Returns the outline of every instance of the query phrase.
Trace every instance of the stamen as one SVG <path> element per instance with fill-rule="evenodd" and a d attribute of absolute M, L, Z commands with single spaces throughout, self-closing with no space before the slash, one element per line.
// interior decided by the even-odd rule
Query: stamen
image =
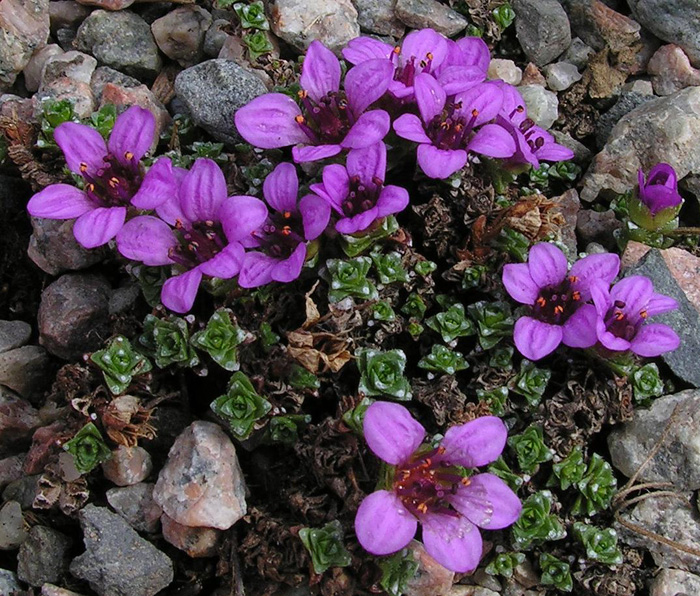
<path fill-rule="evenodd" d="M 544 307 L 545 306 L 547 302 L 545 298 L 540 296 L 537 300 L 536 302 L 540 307 Z"/>
<path fill-rule="evenodd" d="M 298 115 L 295 117 L 295 121 L 299 124 L 303 124 L 305 123 L 305 119 L 302 115 Z"/>
<path fill-rule="evenodd" d="M 124 154 L 124 156 L 127 161 L 131 161 L 133 159 L 134 155 L 132 152 L 128 151 L 127 150 Z"/>
<path fill-rule="evenodd" d="M 569 276 L 569 280 L 571 283 L 575 283 L 578 282 L 579 278 L 580 277 L 575 276 L 571 275 L 573 276 Z"/>
<path fill-rule="evenodd" d="M 643 320 L 644 319 L 648 318 L 648 313 L 646 309 L 644 309 L 640 311 L 640 316 Z"/>
<path fill-rule="evenodd" d="M 554 313 L 558 315 L 561 315 L 564 311 L 564 307 L 560 305 L 559 305 L 554 308 Z"/>
<path fill-rule="evenodd" d="M 85 162 L 81 162 L 79 166 L 80 172 L 83 173 L 87 172 L 88 166 Z"/>
<path fill-rule="evenodd" d="M 574 301 L 578 301 L 581 299 L 581 295 L 579 291 L 574 291 L 572 294 L 572 298 Z"/>
<path fill-rule="evenodd" d="M 625 319 L 625 315 L 623 312 L 619 311 L 617 311 L 614 316 L 615 320 L 617 321 L 621 321 Z"/>

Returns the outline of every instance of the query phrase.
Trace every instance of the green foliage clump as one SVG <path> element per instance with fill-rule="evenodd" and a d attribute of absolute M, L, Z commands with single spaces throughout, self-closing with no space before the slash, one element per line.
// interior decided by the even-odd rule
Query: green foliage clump
<path fill-rule="evenodd" d="M 431 352 L 419 361 L 418 367 L 433 372 L 440 372 L 451 375 L 457 372 L 468 368 L 468 364 L 464 358 L 462 353 L 452 350 L 441 344 L 433 344 Z"/>
<path fill-rule="evenodd" d="M 361 349 L 356 352 L 357 363 L 361 376 L 358 392 L 368 396 L 389 396 L 401 401 L 410 400 L 412 396 L 409 381 L 404 375 L 404 371 L 406 363 L 406 357 L 404 351 L 396 349 L 384 352 L 372 349 Z"/>
<path fill-rule="evenodd" d="M 108 388 L 115 395 L 125 392 L 134 377 L 149 372 L 152 368 L 152 364 L 145 356 L 134 350 L 129 340 L 122 336 L 118 336 L 111 340 L 106 349 L 95 352 L 90 356 L 90 360 L 96 364 L 103 371 L 103 375 Z"/>
<path fill-rule="evenodd" d="M 383 284 L 389 284 L 397 282 L 408 282 L 408 274 L 403 266 L 401 254 L 397 252 L 392 252 L 385 254 L 377 252 L 372 252 L 371 257 L 376 269 L 379 281 Z"/>
<path fill-rule="evenodd" d="M 543 434 L 541 427 L 534 425 L 530 425 L 523 433 L 509 437 L 508 444 L 515 452 L 520 470 L 525 473 L 532 474 L 538 469 L 539 464 L 552 460 L 553 455 L 552 451 L 545 445 Z"/>
<path fill-rule="evenodd" d="M 542 585 L 551 585 L 560 590 L 566 592 L 571 592 L 573 588 L 573 580 L 570 569 L 570 565 L 548 553 L 541 553 L 539 560 L 540 568 L 542 573 L 540 581 Z"/>
<path fill-rule="evenodd" d="M 426 320 L 427 326 L 441 335 L 442 339 L 448 344 L 459 337 L 469 336 L 475 334 L 475 329 L 473 323 L 466 317 L 464 305 L 457 303 L 449 306 L 446 311 L 437 314 Z"/>
<path fill-rule="evenodd" d="M 649 363 L 640 367 L 632 373 L 632 384 L 635 400 L 642 405 L 648 405 L 652 398 L 662 396 L 664 389 L 664 384 L 660 377 L 658 366 L 654 363 Z"/>
<path fill-rule="evenodd" d="M 505 337 L 512 337 L 514 322 L 509 304 L 505 302 L 499 302 L 481 301 L 468 306 L 469 315 L 476 321 L 479 343 L 484 350 L 490 350 L 495 346 Z"/>
<path fill-rule="evenodd" d="M 522 360 L 519 372 L 512 381 L 510 387 L 513 392 L 523 396 L 531 407 L 537 406 L 545 392 L 552 374 L 550 370 L 538 368 L 534 363 L 527 360 Z"/>
<path fill-rule="evenodd" d="M 192 367 L 198 364 L 199 359 L 196 353 L 192 348 L 189 341 L 189 332 L 187 323 L 183 318 L 171 316 L 166 319 L 162 319 L 149 314 L 144 321 L 144 328 L 143 333 L 139 338 L 139 343 L 146 349 L 148 354 L 153 357 L 156 364 L 160 369 L 175 364 L 187 367 Z"/>
<path fill-rule="evenodd" d="M 618 538 L 616 531 L 612 528 L 600 529 L 594 526 L 580 522 L 576 522 L 573 527 L 574 533 L 586 550 L 586 555 L 589 560 L 612 566 L 621 564 L 623 560 L 623 555 L 617 544 Z"/>
<path fill-rule="evenodd" d="M 335 520 L 320 528 L 303 528 L 299 530 L 299 537 L 311 556 L 314 572 L 320 574 L 332 567 L 344 567 L 350 565 L 351 557 L 343 543 L 343 531 L 340 521 Z"/>
<path fill-rule="evenodd" d="M 507 578 L 512 578 L 514 571 L 514 569 L 525 561 L 525 554 L 517 552 L 504 552 L 496 555 L 496 556 L 487 566 L 485 570 L 487 574 L 495 576 L 497 575 Z"/>
<path fill-rule="evenodd" d="M 215 362 L 227 371 L 235 371 L 239 369 L 240 365 L 238 358 L 239 347 L 251 336 L 236 324 L 234 314 L 228 309 L 218 309 L 210 318 L 205 328 L 192 336 L 192 345 L 208 353 Z"/>
<path fill-rule="evenodd" d="M 75 468 L 81 474 L 87 474 L 101 463 L 107 460 L 111 457 L 111 451 L 105 443 L 101 434 L 94 424 L 91 422 L 84 426 L 76 433 L 72 439 L 66 442 L 63 446 L 64 450 L 71 454 L 73 457 Z"/>
<path fill-rule="evenodd" d="M 379 564 L 382 571 L 382 577 L 380 581 L 380 585 L 386 593 L 392 596 L 401 596 L 407 592 L 409 583 L 417 574 L 419 567 L 419 563 L 414 559 L 411 549 L 405 548 L 400 551 L 388 557 L 382 559 Z"/>
<path fill-rule="evenodd" d="M 367 300 L 376 299 L 378 294 L 375 285 L 366 278 L 372 264 L 371 258 L 364 256 L 360 256 L 349 260 L 335 259 L 330 259 L 325 263 L 330 277 L 330 290 L 328 294 L 330 302 L 338 302 L 348 297 Z"/>
<path fill-rule="evenodd" d="M 217 398 L 211 405 L 212 411 L 226 422 L 234 436 L 240 440 L 248 438 L 254 429 L 255 423 L 268 413 L 271 408 L 271 404 L 256 392 L 247 376 L 240 371 L 233 374 L 227 388 L 227 393 Z"/>
<path fill-rule="evenodd" d="M 557 516 L 551 512 L 552 502 L 552 494 L 548 491 L 541 491 L 532 495 L 524 502 L 520 517 L 512 527 L 513 541 L 515 548 L 523 550 L 536 543 L 560 540 L 566 536 L 566 531 Z"/>

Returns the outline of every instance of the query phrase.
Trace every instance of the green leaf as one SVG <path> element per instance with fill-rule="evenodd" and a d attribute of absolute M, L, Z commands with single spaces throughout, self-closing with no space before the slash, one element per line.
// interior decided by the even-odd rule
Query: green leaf
<path fill-rule="evenodd" d="M 388 301 L 379 301 L 372 306 L 372 316 L 374 320 L 382 322 L 392 322 L 396 319 L 396 315 L 393 309 Z"/>
<path fill-rule="evenodd" d="M 464 289 L 473 289 L 483 285 L 488 269 L 482 265 L 474 265 L 466 269 L 463 271 L 462 288 Z"/>
<path fill-rule="evenodd" d="M 325 263 L 330 275 L 330 290 L 328 294 L 330 302 L 335 303 L 349 297 L 367 300 L 375 299 L 378 295 L 377 290 L 373 283 L 366 278 L 372 263 L 370 257 L 362 256 L 350 260 L 330 259 Z"/>
<path fill-rule="evenodd" d="M 246 29 L 251 28 L 262 30 L 269 30 L 270 27 L 265 14 L 264 6 L 262 0 L 258 0 L 247 5 L 241 2 L 233 5 L 233 9 L 240 20 L 242 28 Z"/>
<path fill-rule="evenodd" d="M 530 244 L 529 239 L 521 233 L 508 227 L 504 227 L 497 238 L 493 242 L 495 248 L 504 252 L 521 262 L 525 262 L 528 256 Z"/>
<path fill-rule="evenodd" d="M 634 371 L 632 375 L 632 383 L 635 401 L 643 405 L 647 405 L 651 402 L 651 398 L 662 396 L 664 389 L 664 384 L 660 377 L 658 366 L 654 363 L 648 363 Z"/>
<path fill-rule="evenodd" d="M 469 336 L 474 334 L 475 330 L 474 326 L 470 320 L 466 318 L 464 306 L 459 303 L 452 305 L 445 311 L 427 319 L 426 323 L 428 327 L 440 334 L 445 342 L 449 343 L 459 337 Z"/>
<path fill-rule="evenodd" d="M 288 380 L 289 384 L 296 389 L 303 389 L 318 390 L 320 387 L 320 382 L 317 376 L 303 367 L 297 364 L 293 364 L 291 368 Z"/>
<path fill-rule="evenodd" d="M 514 571 L 514 569 L 525 561 L 525 554 L 516 552 L 506 552 L 497 554 L 493 560 L 486 566 L 485 570 L 487 574 L 495 576 L 498 575 L 507 578 L 512 578 Z"/>
<path fill-rule="evenodd" d="M 104 139 L 108 139 L 114 126 L 117 116 L 116 106 L 112 104 L 106 104 L 96 112 L 93 112 L 90 117 L 90 126 L 98 131 Z"/>
<path fill-rule="evenodd" d="M 508 387 L 502 386 L 489 390 L 489 391 L 478 389 L 476 393 L 479 400 L 488 404 L 492 414 L 498 416 L 502 416 L 505 412 L 505 404 L 509 394 Z"/>
<path fill-rule="evenodd" d="M 140 285 L 144 298 L 150 307 L 156 307 L 160 305 L 160 298 L 162 287 L 169 276 L 169 267 L 149 267 L 142 264 L 132 270 Z"/>
<path fill-rule="evenodd" d="M 281 340 L 280 336 L 273 332 L 271 327 L 269 323 L 265 321 L 261 323 L 260 327 L 259 334 L 260 341 L 264 351 L 267 352 L 275 345 Z"/>
<path fill-rule="evenodd" d="M 262 55 L 272 52 L 274 48 L 266 32 L 264 31 L 255 31 L 255 32 L 244 35 L 242 40 L 248 51 L 251 63 L 255 61 Z"/>
<path fill-rule="evenodd" d="M 581 447 L 577 446 L 560 462 L 553 465 L 554 474 L 559 481 L 560 488 L 565 491 L 571 486 L 576 486 L 582 480 L 586 470 L 586 466 Z"/>
<path fill-rule="evenodd" d="M 504 371 L 511 371 L 513 367 L 512 358 L 514 351 L 512 346 L 501 346 L 493 349 L 490 354 L 489 362 L 489 366 Z"/>
<path fill-rule="evenodd" d="M 77 471 L 82 474 L 88 473 L 101 463 L 109 459 L 112 455 L 110 449 L 105 443 L 100 432 L 94 424 L 90 422 L 83 427 L 74 437 L 63 445 L 63 449 L 73 456 L 75 466 Z"/>
<path fill-rule="evenodd" d="M 80 122 L 74 111 L 72 102 L 65 99 L 61 100 L 47 99 L 42 102 L 41 106 L 42 112 L 40 122 L 40 128 L 41 132 L 37 141 L 37 147 L 44 149 L 59 149 L 54 139 L 54 132 L 56 127 L 66 122 Z"/>
<path fill-rule="evenodd" d="M 386 254 L 382 254 L 377 252 L 372 252 L 371 257 L 377 271 L 379 281 L 383 284 L 389 284 L 397 282 L 408 282 L 408 275 L 402 264 L 402 257 L 400 253 L 396 252 L 391 252 Z"/>
<path fill-rule="evenodd" d="M 241 440 L 246 439 L 252 432 L 256 422 L 270 411 L 271 405 L 268 401 L 257 394 L 247 376 L 240 371 L 233 374 L 229 383 L 227 393 L 216 399 L 211 405 L 212 411 L 221 418 L 226 421 L 235 437 Z"/>
<path fill-rule="evenodd" d="M 458 371 L 467 369 L 469 365 L 460 352 L 454 351 L 440 344 L 436 344 L 432 346 L 431 353 L 419 361 L 418 367 L 429 371 L 440 372 L 452 375 Z"/>
<path fill-rule="evenodd" d="M 523 485 L 524 481 L 522 477 L 512 472 L 510 468 L 503 458 L 499 457 L 496 461 L 489 465 L 488 471 L 502 479 L 514 491 L 516 491 Z"/>
<path fill-rule="evenodd" d="M 416 575 L 419 568 L 419 563 L 415 560 L 412 550 L 405 548 L 390 556 L 380 560 L 379 565 L 382 572 L 382 577 L 380 581 L 380 585 L 389 596 L 401 596 L 407 592 L 409 583 Z"/>
<path fill-rule="evenodd" d="M 423 333 L 424 329 L 423 325 L 415 321 L 412 321 L 407 325 L 406 329 L 411 336 L 416 339 Z"/>
<path fill-rule="evenodd" d="M 514 546 L 518 549 L 527 549 L 534 543 L 559 540 L 566 536 L 566 531 L 556 515 L 551 513 L 552 497 L 550 491 L 541 491 L 532 495 L 524 502 L 520 517 L 512 527 Z"/>
<path fill-rule="evenodd" d="M 548 553 L 541 553 L 539 560 L 540 568 L 542 572 L 540 583 L 543 585 L 552 585 L 558 589 L 565 592 L 571 592 L 573 588 L 573 581 L 569 564 L 560 560 Z"/>
<path fill-rule="evenodd" d="M 426 277 L 437 269 L 437 265 L 434 261 L 424 260 L 417 263 L 414 267 L 414 269 L 419 276 Z"/>
<path fill-rule="evenodd" d="M 594 526 L 585 524 L 580 522 L 576 522 L 573 527 L 574 533 L 583 545 L 586 550 L 586 554 L 589 560 L 595 561 L 608 565 L 613 566 L 621 564 L 623 560 L 623 555 L 617 545 L 618 538 L 615 530 L 611 528 L 602 530 Z"/>
<path fill-rule="evenodd" d="M 187 323 L 183 318 L 171 316 L 166 319 L 161 319 L 149 314 L 144 321 L 144 333 L 139 337 L 139 341 L 148 351 L 149 355 L 153 357 L 157 366 L 161 369 L 173 364 L 177 364 L 186 367 L 192 367 L 198 364 L 199 358 L 189 344 L 189 332 Z"/>
<path fill-rule="evenodd" d="M 345 567 L 351 564 L 351 557 L 343 543 L 343 531 L 340 521 L 334 520 L 323 527 L 315 529 L 309 528 L 303 528 L 299 530 L 299 537 L 311 556 L 313 566 L 315 573 L 321 574 L 331 567 Z"/>
<path fill-rule="evenodd" d="M 513 333 L 514 320 L 512 316 L 510 306 L 505 302 L 497 302 L 481 301 L 468 306 L 469 315 L 476 321 L 480 345 L 485 350 L 491 349 L 505 337 L 510 337 Z"/>
<path fill-rule="evenodd" d="M 110 391 L 116 395 L 123 393 L 132 382 L 133 377 L 149 372 L 152 368 L 150 361 L 144 356 L 133 349 L 129 340 L 122 336 L 116 336 L 108 345 L 106 349 L 94 352 L 89 359 L 102 369 L 105 381 Z"/>
<path fill-rule="evenodd" d="M 577 515 L 583 513 L 590 516 L 609 507 L 616 492 L 617 486 L 617 481 L 613 474 L 612 466 L 595 452 L 591 457 L 585 473 L 581 479 L 576 485 L 581 494 L 572 508 L 572 514 Z"/>
<path fill-rule="evenodd" d="M 369 232 L 363 232 L 353 235 L 341 235 L 341 247 L 344 253 L 349 257 L 355 257 L 363 253 L 380 240 L 384 239 L 398 231 L 399 227 L 396 219 L 392 214 L 382 220 L 380 224 Z"/>
<path fill-rule="evenodd" d="M 401 350 L 393 350 L 382 352 L 372 349 L 358 349 L 355 354 L 361 376 L 358 391 L 366 396 L 389 396 L 401 401 L 410 400 L 412 396 L 410 384 L 403 373 L 406 363 L 405 353 Z"/>
<path fill-rule="evenodd" d="M 363 436 L 363 424 L 364 416 L 368 408 L 376 400 L 366 397 L 364 397 L 355 407 L 343 413 L 342 420 L 351 430 L 360 436 Z"/>
<path fill-rule="evenodd" d="M 400 311 L 409 316 L 418 320 L 422 320 L 426 311 L 427 307 L 422 297 L 416 293 L 410 293 Z"/>
<path fill-rule="evenodd" d="M 288 415 L 286 416 L 276 416 L 271 419 L 268 428 L 269 434 L 269 438 L 268 442 L 285 444 L 286 445 L 292 445 L 297 442 L 299 429 L 311 422 L 311 416 L 307 415 Z"/>
<path fill-rule="evenodd" d="M 239 347 L 252 336 L 237 325 L 232 311 L 228 309 L 219 309 L 209 318 L 206 328 L 194 334 L 191 341 L 192 345 L 199 349 L 206 351 L 216 363 L 226 370 L 235 371 L 239 369 L 240 365 L 238 358 Z"/>
<path fill-rule="evenodd" d="M 520 371 L 509 385 L 512 391 L 524 397 L 531 407 L 535 407 L 540 403 L 552 374 L 550 370 L 538 368 L 534 363 L 525 359 L 521 363 Z"/>
<path fill-rule="evenodd" d="M 516 16 L 514 11 L 508 3 L 506 3 L 496 8 L 492 12 L 493 16 L 496 23 L 502 31 L 508 28 L 514 21 Z"/>
<path fill-rule="evenodd" d="M 523 433 L 509 437 L 508 444 L 515 452 L 518 462 L 520 470 L 527 474 L 533 474 L 537 469 L 540 464 L 551 460 L 553 456 L 552 451 L 545 445 L 542 430 L 539 426 L 531 425 Z"/>

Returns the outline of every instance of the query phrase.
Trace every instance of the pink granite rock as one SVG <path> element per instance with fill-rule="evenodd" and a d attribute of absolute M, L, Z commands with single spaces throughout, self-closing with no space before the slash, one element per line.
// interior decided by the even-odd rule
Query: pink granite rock
<path fill-rule="evenodd" d="M 216 555 L 222 534 L 222 531 L 214 528 L 200 527 L 191 527 L 179 524 L 164 513 L 161 517 L 162 531 L 164 539 L 177 548 L 187 553 L 190 557 L 197 558 L 212 557 Z"/>
<path fill-rule="evenodd" d="M 17 75 L 26 66 L 35 50 L 46 44 L 49 34 L 49 0 L 1 0 L 0 5 L 0 71 L 0 91 L 11 86 L 14 82 Z"/>
<path fill-rule="evenodd" d="M 102 464 L 102 469 L 106 478 L 118 486 L 122 487 L 136 484 L 146 479 L 152 470 L 152 462 L 150 454 L 144 449 L 138 446 L 131 448 L 120 446 L 112 452 L 112 457 Z"/>
<path fill-rule="evenodd" d="M 678 45 L 669 44 L 660 47 L 654 54 L 648 63 L 647 72 L 652 75 L 652 82 L 655 93 L 662 96 L 669 95 L 686 87 L 700 85 L 700 70 L 693 68 L 687 55 Z"/>
<path fill-rule="evenodd" d="M 187 6 L 175 9 L 152 23 L 151 30 L 158 46 L 164 54 L 184 67 L 190 66 L 200 61 L 203 55 L 203 46 L 206 33 L 212 23 L 212 16 L 208 11 L 198 6 Z"/>

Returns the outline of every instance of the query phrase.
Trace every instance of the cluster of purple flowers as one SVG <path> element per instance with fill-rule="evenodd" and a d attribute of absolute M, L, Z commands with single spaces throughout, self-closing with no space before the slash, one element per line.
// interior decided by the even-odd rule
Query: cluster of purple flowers
<path fill-rule="evenodd" d="M 352 39 L 343 51 L 344 58 L 354 66 L 348 70 L 341 89 L 341 67 L 338 58 L 318 41 L 312 42 L 303 63 L 298 103 L 282 93 L 267 94 L 253 100 L 235 114 L 236 126 L 245 140 L 261 149 L 293 146 L 292 154 L 296 163 L 321 160 L 348 151 L 364 149 L 383 141 L 392 126 L 398 136 L 418 144 L 417 160 L 425 174 L 433 178 L 447 178 L 465 165 L 471 153 L 504 160 L 505 167 L 528 164 L 539 167 L 540 160 L 555 161 L 570 159 L 574 153 L 555 142 L 553 137 L 528 118 L 523 99 L 515 88 L 501 81 L 486 82 L 490 56 L 488 48 L 481 38 L 468 37 L 454 42 L 429 28 L 409 33 L 399 48 L 368 37 Z"/>
<path fill-rule="evenodd" d="M 538 360 L 553 352 L 562 343 L 573 348 L 591 348 L 595 346 L 602 352 L 632 352 L 643 357 L 653 357 L 678 348 L 680 341 L 678 336 L 668 325 L 647 322 L 649 317 L 676 309 L 679 305 L 673 298 L 654 292 L 652 281 L 643 276 L 630 276 L 610 286 L 620 270 L 619 256 L 612 254 L 593 254 L 580 259 L 569 269 L 566 257 L 560 249 L 550 243 L 539 243 L 531 248 L 527 263 L 505 265 L 502 278 L 506 289 L 513 299 L 530 307 L 530 313 L 519 318 L 515 325 L 514 334 L 515 345 L 524 356 L 532 360 Z"/>
<path fill-rule="evenodd" d="M 498 477 L 489 473 L 464 475 L 464 468 L 471 469 L 489 464 L 498 458 L 505 446 L 508 433 L 504 424 L 498 417 L 487 416 L 450 428 L 437 448 L 425 442 L 425 430 L 410 414 L 406 408 L 396 403 L 375 402 L 366 411 L 363 424 L 364 436 L 373 453 L 393 468 L 389 485 L 367 496 L 358 509 L 355 522 L 356 534 L 361 545 L 373 555 L 387 555 L 403 549 L 415 535 L 419 522 L 422 526 L 422 539 L 428 553 L 443 566 L 455 572 L 471 572 L 478 566 L 482 553 L 482 540 L 479 529 L 502 529 L 514 523 L 520 515 L 521 504 L 516 494 Z"/>

